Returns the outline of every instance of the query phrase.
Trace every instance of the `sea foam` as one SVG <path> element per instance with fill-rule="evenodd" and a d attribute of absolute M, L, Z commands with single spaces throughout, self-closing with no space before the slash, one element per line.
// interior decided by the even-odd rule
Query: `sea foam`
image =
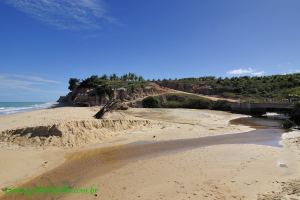
<path fill-rule="evenodd" d="M 23 105 L 23 107 L 21 102 L 18 106 L 14 101 L 10 106 L 9 102 L 6 102 L 6 107 L 0 107 L 0 115 L 5 115 L 12 114 L 20 112 L 25 112 L 34 110 L 43 109 L 49 108 L 55 105 L 56 103 L 56 102 L 38 103 L 33 103 L 31 104 L 26 102 L 27 105 Z"/>

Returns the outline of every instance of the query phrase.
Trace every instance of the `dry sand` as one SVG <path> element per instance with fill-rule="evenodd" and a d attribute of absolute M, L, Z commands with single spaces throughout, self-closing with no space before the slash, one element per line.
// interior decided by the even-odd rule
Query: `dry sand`
<path fill-rule="evenodd" d="M 101 120 L 94 119 L 93 116 L 99 109 L 99 107 L 89 108 L 76 108 L 67 107 L 63 108 L 60 108 L 41 110 L 1 117 L 0 118 L 1 125 L 0 130 L 2 133 L 0 136 L 0 142 L 2 142 L 2 146 L 6 145 L 33 146 L 50 146 L 67 147 L 82 146 L 86 144 L 101 142 L 121 134 L 126 134 L 126 130 L 133 130 L 137 129 L 141 130 L 145 127 L 151 128 L 152 126 L 150 121 L 129 116 L 119 112 L 108 114 L 105 119 Z"/>
<path fill-rule="evenodd" d="M 298 188 L 297 181 L 290 180 L 300 178 L 299 151 L 294 142 L 285 141 L 285 148 L 280 148 L 249 144 L 227 144 L 154 154 L 150 156 L 136 156 L 136 151 L 131 151 L 131 157 L 126 158 L 126 149 L 120 149 L 119 145 L 140 141 L 168 141 L 178 139 L 196 138 L 208 136 L 250 131 L 254 129 L 245 126 L 228 124 L 230 120 L 242 116 L 223 112 L 203 110 L 169 109 L 131 109 L 127 111 L 119 111 L 106 116 L 106 125 L 101 127 L 102 131 L 98 131 L 96 126 L 92 127 L 84 125 L 79 127 L 75 126 L 75 132 L 69 129 L 80 122 L 95 123 L 92 117 L 99 108 L 57 108 L 23 113 L 0 117 L 0 131 L 25 129 L 30 127 L 69 124 L 68 128 L 59 130 L 63 131 L 61 136 L 50 136 L 58 141 L 62 138 L 69 138 L 69 134 L 79 138 L 77 143 L 72 140 L 67 139 L 68 143 L 44 143 L 41 147 L 27 136 L 19 136 L 15 139 L 5 136 L 6 140 L 1 143 L 0 160 L 6 163 L 1 162 L 0 188 L 27 182 L 32 183 L 40 179 L 31 179 L 42 173 L 42 177 L 51 177 L 52 181 L 68 180 L 79 187 L 89 187 L 94 186 L 98 188 L 97 196 L 84 194 L 75 194 L 66 196 L 62 199 L 118 199 L 122 200 L 143 199 L 236 199 L 285 199 L 300 199 L 296 189 L 291 192 L 291 188 Z M 102 135 L 93 140 L 81 141 L 85 134 Z M 112 154 L 101 147 L 117 149 L 122 154 Z M 284 162 L 284 167 L 278 166 Z M 70 143 L 75 145 L 65 145 Z"/>
<path fill-rule="evenodd" d="M 229 113 L 206 110 L 166 109 L 131 109 L 127 111 L 118 111 L 107 114 L 103 120 L 97 120 L 92 117 L 99 109 L 98 107 L 88 108 L 65 107 L 60 108 L 41 110 L 0 117 L 1 126 L 0 127 L 0 144 L 3 146 L 7 145 L 12 146 L 16 145 L 23 146 L 35 146 L 80 147 L 84 145 L 115 140 L 126 139 L 128 141 L 144 139 L 142 137 L 157 135 L 156 140 L 166 140 L 184 138 L 191 138 L 223 134 L 235 133 L 248 131 L 253 129 L 245 126 L 230 125 L 229 121 L 243 115 L 234 115 Z"/>
<path fill-rule="evenodd" d="M 99 193 L 100 199 L 124 200 L 145 199 L 165 199 L 169 200 L 194 199 L 256 199 L 259 193 L 263 194 L 269 191 L 279 190 L 279 186 L 276 181 L 286 181 L 295 177 L 295 174 L 299 174 L 299 164 L 296 165 L 293 161 L 292 155 L 286 156 L 280 149 L 276 148 L 253 145 L 220 145 L 190 150 L 173 154 L 164 155 L 132 161 L 116 168 L 109 172 L 81 182 L 80 187 L 88 187 L 92 185 L 99 189 Z M 72 195 L 63 199 L 94 199 L 94 196 L 82 195 Z M 285 168 L 277 167 L 277 161 L 284 158 L 285 163 L 289 163 L 289 167 Z"/>

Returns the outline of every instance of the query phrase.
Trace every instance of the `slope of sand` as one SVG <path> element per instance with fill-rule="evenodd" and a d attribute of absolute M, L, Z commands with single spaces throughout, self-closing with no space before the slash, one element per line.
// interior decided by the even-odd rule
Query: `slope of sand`
<path fill-rule="evenodd" d="M 122 145 L 133 142 L 162 141 L 201 137 L 249 131 L 254 129 L 245 126 L 229 124 L 229 120 L 243 116 L 223 112 L 203 110 L 169 109 L 131 109 L 127 111 L 119 111 L 107 115 L 105 120 L 113 120 L 107 128 L 109 133 L 116 133 L 92 143 L 82 143 L 82 146 L 76 146 L 66 149 L 64 145 L 53 147 L 43 146 L 39 147 L 30 142 L 21 147 L 12 140 L 8 146 L 4 140 L 1 144 L 0 160 L 6 160 L 5 164 L 0 164 L 0 187 L 9 186 L 27 182 L 35 184 L 39 183 L 33 177 L 48 171 L 44 176 L 50 178 L 53 183 L 61 184 L 60 180 L 73 182 L 78 187 L 88 188 L 94 186 L 98 188 L 97 196 L 84 194 L 75 194 L 66 196 L 62 199 L 118 199 L 122 200 L 147 199 L 164 199 L 169 200 L 178 199 L 258 199 L 284 199 L 290 191 L 282 187 L 283 182 L 287 184 L 289 189 L 298 187 L 290 179 L 296 179 L 300 177 L 299 152 L 294 143 L 286 141 L 284 148 L 273 147 L 249 144 L 230 144 L 188 149 L 159 154 L 148 157 L 135 157 L 136 151 L 131 150 L 132 157 L 122 159 L 122 152 L 125 156 L 126 151 L 120 151 L 119 157 L 108 152 L 101 154 L 102 147 L 118 149 L 118 145 Z M 57 108 L 30 112 L 0 117 L 0 130 L 5 132 L 6 129 L 14 130 L 28 127 L 43 126 L 81 121 L 94 121 L 92 117 L 99 108 Z M 115 122 L 128 124 L 128 120 L 150 122 L 146 126 L 135 124 L 112 130 Z M 279 166 L 279 163 L 285 163 L 284 167 Z M 71 134 L 67 130 L 64 134 Z M 102 136 L 106 132 L 99 132 Z M 27 140 L 25 136 L 18 136 Z M 88 127 L 82 125 L 82 129 Z M 297 194 L 293 198 L 298 199 Z M 52 195 L 47 199 L 53 199 Z"/>

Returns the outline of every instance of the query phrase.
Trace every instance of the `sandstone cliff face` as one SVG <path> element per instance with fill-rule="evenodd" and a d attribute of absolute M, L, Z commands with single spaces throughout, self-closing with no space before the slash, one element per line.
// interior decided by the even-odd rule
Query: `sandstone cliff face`
<path fill-rule="evenodd" d="M 60 103 L 77 106 L 98 106 L 103 105 L 109 100 L 109 96 L 107 94 L 103 94 L 101 95 L 97 94 L 96 89 L 85 89 L 87 88 L 80 89 L 76 88 L 65 96 L 61 96 L 58 100 L 59 104 Z M 156 84 L 155 83 L 151 83 L 146 86 L 142 88 L 131 89 L 121 88 L 117 88 L 113 89 L 113 95 L 115 98 L 120 100 L 124 102 L 128 102 L 131 101 L 148 96 L 160 94 L 165 92 L 165 90 L 161 88 Z"/>

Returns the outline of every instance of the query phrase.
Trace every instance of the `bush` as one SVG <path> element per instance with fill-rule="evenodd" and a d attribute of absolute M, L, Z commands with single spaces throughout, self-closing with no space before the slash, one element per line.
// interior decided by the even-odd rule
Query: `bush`
<path fill-rule="evenodd" d="M 157 97 L 149 96 L 142 100 L 142 104 L 144 108 L 157 108 L 161 107 L 159 98 Z"/>
<path fill-rule="evenodd" d="M 207 109 L 211 108 L 211 101 L 209 100 L 198 96 L 186 94 L 167 94 L 165 100 L 166 98 L 166 102 L 164 102 L 162 106 L 168 108 L 182 108 L 201 109 Z"/>
<path fill-rule="evenodd" d="M 114 92 L 112 88 L 111 87 L 107 85 L 102 85 L 104 86 L 97 86 L 96 89 L 96 94 L 102 97 L 102 96 L 107 95 L 110 97 L 108 98 L 113 98 L 114 94 Z"/>
<path fill-rule="evenodd" d="M 166 98 L 166 102 L 164 102 L 162 106 L 168 108 L 186 108 L 187 102 L 186 103 L 187 99 L 187 96 L 186 96 L 179 94 L 167 94 L 165 100 Z"/>
<path fill-rule="evenodd" d="M 237 98 L 237 94 L 230 92 L 225 92 L 221 94 L 223 95 L 222 96 L 225 98 L 233 98 L 231 99 Z"/>
<path fill-rule="evenodd" d="M 231 106 L 230 102 L 229 102 L 225 100 L 219 100 L 215 102 L 214 102 L 212 106 L 212 109 L 215 110 L 229 111 L 231 110 Z"/>
<path fill-rule="evenodd" d="M 286 120 L 282 123 L 282 127 L 285 129 L 289 129 L 293 127 L 294 125 L 295 127 L 295 123 L 293 121 L 286 119 L 288 120 Z"/>
<path fill-rule="evenodd" d="M 187 103 L 185 107 L 187 108 L 196 109 L 211 109 L 212 105 L 212 101 L 207 99 L 201 98 L 196 99 L 196 98 L 194 99 L 189 99 L 188 98 Z"/>
<path fill-rule="evenodd" d="M 182 102 L 183 102 L 190 96 L 192 95 L 173 94 L 168 94 L 166 97 L 167 101 Z"/>
<path fill-rule="evenodd" d="M 146 98 L 142 101 L 143 107 L 150 108 L 160 108 L 158 107 L 167 108 L 179 108 L 200 109 L 212 109 L 217 110 L 230 111 L 231 107 L 230 102 L 224 100 L 220 100 L 215 102 L 211 100 L 201 97 L 194 95 L 178 93 L 180 94 L 175 94 L 171 93 L 173 94 L 168 94 L 152 97 L 148 97 Z"/>
<path fill-rule="evenodd" d="M 162 107 L 171 108 L 184 108 L 183 104 L 181 102 L 175 101 L 168 101 L 162 105 Z"/>

